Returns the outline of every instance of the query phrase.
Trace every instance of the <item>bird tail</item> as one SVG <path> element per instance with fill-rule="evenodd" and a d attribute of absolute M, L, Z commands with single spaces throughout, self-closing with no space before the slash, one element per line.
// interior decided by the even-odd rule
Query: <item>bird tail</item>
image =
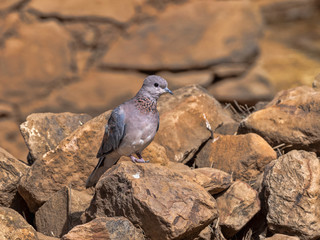
<path fill-rule="evenodd" d="M 88 178 L 86 182 L 86 188 L 92 187 L 95 186 L 98 181 L 105 171 L 114 165 L 119 160 L 120 156 L 117 154 L 109 154 L 99 158 L 99 161 L 95 168 L 92 172 Z"/>

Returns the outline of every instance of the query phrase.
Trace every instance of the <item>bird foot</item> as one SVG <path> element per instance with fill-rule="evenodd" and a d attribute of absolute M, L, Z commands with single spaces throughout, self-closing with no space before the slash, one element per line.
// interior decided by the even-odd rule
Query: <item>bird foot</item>
<path fill-rule="evenodd" d="M 130 156 L 130 157 L 132 161 L 132 162 L 137 163 L 147 163 L 150 161 L 146 161 L 142 158 L 139 159 L 131 155 Z"/>

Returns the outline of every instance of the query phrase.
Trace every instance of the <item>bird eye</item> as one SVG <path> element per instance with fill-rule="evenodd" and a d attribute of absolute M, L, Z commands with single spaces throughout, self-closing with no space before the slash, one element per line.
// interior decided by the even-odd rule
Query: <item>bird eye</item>
<path fill-rule="evenodd" d="M 157 87 L 160 85 L 157 83 L 155 83 L 154 86 Z"/>

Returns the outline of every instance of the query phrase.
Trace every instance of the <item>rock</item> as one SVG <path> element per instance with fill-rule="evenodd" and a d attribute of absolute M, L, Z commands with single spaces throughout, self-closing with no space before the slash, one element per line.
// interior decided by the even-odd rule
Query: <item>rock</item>
<path fill-rule="evenodd" d="M 145 239 L 142 233 L 142 231 L 134 227 L 134 225 L 127 219 L 123 217 L 99 217 L 85 224 L 76 226 L 67 234 L 62 237 L 62 240 L 81 240 L 96 239 L 117 240 L 143 240 Z"/>
<path fill-rule="evenodd" d="M 213 79 L 213 72 L 209 70 L 204 70 L 200 71 L 189 71 L 178 73 L 167 72 L 165 71 L 157 73 L 157 75 L 161 76 L 166 79 L 171 90 L 186 86 L 196 84 L 205 87 L 209 86 L 212 83 Z"/>
<path fill-rule="evenodd" d="M 23 138 L 20 133 L 19 129 L 19 125 L 15 119 L 9 118 L 10 119 L 5 119 L 1 121 L 0 122 L 0 137 L 1 147 L 5 149 L 9 152 L 13 154 L 16 158 L 20 159 L 24 162 L 27 163 L 28 148 L 26 146 Z"/>
<path fill-rule="evenodd" d="M 240 75 L 244 75 L 250 68 L 250 66 L 246 63 L 226 63 L 224 64 L 222 63 L 220 64 L 211 68 L 214 73 L 214 77 L 218 79 L 222 79 L 234 77 L 239 77 Z"/>
<path fill-rule="evenodd" d="M 297 236 L 303 239 L 320 239 L 320 213 L 318 210 L 320 207 L 320 163 L 315 153 L 294 150 L 280 157 L 275 161 L 271 163 L 269 168 L 265 174 L 263 183 L 264 189 L 264 193 L 266 200 L 266 206 L 268 210 L 267 219 L 269 229 L 275 233 L 280 233 Z"/>
<path fill-rule="evenodd" d="M 158 163 L 165 166 L 169 164 L 170 162 L 169 157 L 168 159 L 166 148 L 162 146 L 154 141 L 152 141 L 150 145 L 145 149 L 143 151 L 143 157 L 144 159 L 149 161 L 152 163 Z"/>
<path fill-rule="evenodd" d="M 33 102 L 32 105 L 24 107 L 24 112 L 45 111 L 59 112 L 64 111 L 70 111 L 80 113 L 84 112 L 94 116 L 98 115 L 107 109 L 111 109 L 134 96 L 141 86 L 146 75 L 133 72 L 116 72 L 108 71 L 104 72 L 92 70 L 83 75 L 80 81 L 71 83 L 64 87 L 53 92 L 44 100 L 40 102 Z M 86 96 L 84 101 L 83 96 Z"/>
<path fill-rule="evenodd" d="M 222 108 L 220 104 L 202 88 L 194 85 L 174 90 L 174 95 L 166 96 L 162 96 L 158 102 L 158 107 L 160 114 L 160 125 L 159 130 L 155 137 L 154 141 L 166 149 L 167 157 L 172 161 L 186 163 L 192 158 L 202 144 L 210 138 L 211 134 L 208 128 L 207 130 L 205 116 L 213 130 L 221 123 L 223 123 L 222 129 L 232 134 L 236 131 L 238 124 L 233 120 L 228 112 Z"/>
<path fill-rule="evenodd" d="M 277 159 L 277 154 L 263 138 L 256 134 L 237 135 L 216 135 L 217 140 L 215 141 L 209 140 L 197 155 L 196 158 L 195 163 L 199 168 L 206 167 L 210 167 L 222 170 L 232 175 L 236 179 L 240 179 L 244 181 L 248 181 L 255 180 L 260 173 L 264 171 L 264 167 L 273 160 Z"/>
<path fill-rule="evenodd" d="M 5 1 L 1 1 L 0 6 L 0 11 L 3 12 L 8 11 L 12 9 L 22 2 L 24 1 L 22 0 L 3 0 Z"/>
<path fill-rule="evenodd" d="M 248 184 L 240 181 L 236 181 L 236 182 L 232 184 L 228 190 L 221 195 L 216 198 L 219 211 L 219 216 L 221 229 L 225 237 L 231 237 L 237 233 L 255 214 L 259 212 L 260 208 L 260 201 L 257 192 L 251 188 Z"/>
<path fill-rule="evenodd" d="M 26 174 L 29 167 L 25 164 L 21 162 L 14 157 L 4 149 L 0 148 L 0 194 L 0 206 L 11 207 L 16 204 L 19 198 L 17 190 L 19 182 L 21 177 Z"/>
<path fill-rule="evenodd" d="M 320 92 L 315 90 L 310 87 L 303 86 L 279 92 L 271 102 L 263 109 L 253 113 L 241 122 L 239 132 L 253 132 L 257 133 L 261 136 L 273 146 L 284 144 L 295 149 L 304 149 L 319 152 L 320 146 L 320 129 L 317 127 L 320 123 L 319 117 L 320 107 Z"/>
<path fill-rule="evenodd" d="M 282 21 L 291 21 L 305 19 L 310 17 L 316 13 L 316 1 L 310 0 L 259 0 L 255 1 L 260 8 L 262 13 L 263 17 L 267 23 L 274 23 L 272 24 L 278 23 Z"/>
<path fill-rule="evenodd" d="M 261 55 L 260 53 L 261 64 L 263 68 L 269 76 L 271 81 L 277 92 L 281 90 L 285 90 L 302 85 L 311 86 L 315 76 L 319 71 L 320 61 L 318 57 L 313 57 L 319 55 L 320 50 L 320 46 L 317 40 L 319 35 L 319 31 L 312 31 L 317 28 L 320 19 L 319 14 L 318 17 L 309 19 L 308 20 L 288 22 L 280 24 L 269 25 L 264 32 L 264 36 L 260 41 Z M 316 55 L 310 54 L 311 53 L 316 53 Z M 305 0 L 301 0 L 302 4 Z"/>
<path fill-rule="evenodd" d="M 274 234 L 273 236 L 265 238 L 265 240 L 300 240 L 300 238 L 296 236 L 290 236 L 282 234 Z"/>
<path fill-rule="evenodd" d="M 59 142 L 69 135 L 80 126 L 92 118 L 86 114 L 60 113 L 57 114 L 53 113 L 35 113 L 28 116 L 25 122 L 20 125 L 20 130 L 22 134 L 29 149 L 31 158 L 33 163 L 36 159 L 41 159 L 44 154 L 55 149 Z"/>
<path fill-rule="evenodd" d="M 320 87 L 320 74 L 318 74 L 315 78 L 314 83 L 313 81 L 312 86 L 314 89 L 319 91 Z"/>
<path fill-rule="evenodd" d="M 257 40 L 261 30 L 261 24 L 258 12 L 254 10 L 249 2 L 243 1 L 193 1 L 180 5 L 170 5 L 164 11 L 157 14 L 157 18 L 135 27 L 130 28 L 127 36 L 117 39 L 112 45 L 101 61 L 101 66 L 106 68 L 135 69 L 148 71 L 197 69 L 219 64 L 220 63 L 239 63 L 252 61 L 257 54 L 258 49 Z M 179 43 L 178 47 L 172 43 Z"/>
<path fill-rule="evenodd" d="M 56 192 L 65 186 L 69 186 L 73 189 L 80 191 L 85 190 L 85 181 L 97 163 L 96 154 L 100 146 L 104 131 L 104 127 L 107 122 L 110 112 L 110 110 L 87 122 L 76 130 L 70 135 L 60 142 L 54 151 L 48 152 L 42 159 L 35 162 L 30 169 L 27 175 L 23 177 L 18 188 L 18 191 L 27 203 L 31 211 L 34 212 Z"/>
<path fill-rule="evenodd" d="M 34 12 L 41 16 L 54 16 L 58 17 L 62 19 L 66 19 L 91 20 L 96 20 L 118 23 L 124 23 L 132 20 L 136 12 L 136 8 L 140 8 L 143 1 L 135 0 L 125 0 L 121 2 L 116 2 L 111 0 L 103 1 L 96 0 L 88 2 L 84 1 L 80 2 L 76 0 L 67 1 L 59 0 L 53 2 L 49 0 L 33 0 L 28 6 L 30 11 Z"/>
<path fill-rule="evenodd" d="M 196 240 L 211 240 L 212 238 L 212 230 L 211 226 L 208 226 L 202 230 L 197 238 L 193 239 Z"/>
<path fill-rule="evenodd" d="M 1 82 L 0 91 L 0 99 L 17 104 L 22 108 L 30 103 L 31 100 L 47 95 L 51 91 L 56 88 L 60 88 L 61 84 L 68 81 L 71 76 L 70 65 L 70 51 L 68 46 L 70 39 L 68 33 L 61 28 L 59 24 L 54 21 L 44 21 L 42 22 L 26 24 L 21 22 L 14 30 L 14 34 L 9 35 L 5 42 L 5 47 L 1 48 L 0 61 Z M 41 31 L 41 35 L 38 34 Z"/>
<path fill-rule="evenodd" d="M 254 67 L 246 75 L 235 78 L 224 79 L 210 86 L 208 90 L 218 101 L 223 102 L 232 102 L 232 104 L 235 99 L 239 104 L 252 106 L 261 101 L 270 101 L 274 96 L 274 90 L 272 85 L 267 74 L 258 67 Z"/>
<path fill-rule="evenodd" d="M 0 118 L 5 118 L 12 117 L 14 114 L 14 110 L 13 106 L 9 104 L 4 102 L 0 102 Z"/>
<path fill-rule="evenodd" d="M 47 236 L 41 233 L 37 232 L 38 239 L 41 240 L 58 240 L 61 238 L 58 238 Z"/>
<path fill-rule="evenodd" d="M 189 180 L 193 181 L 200 185 L 205 189 L 212 195 L 219 193 L 225 190 L 233 183 L 232 176 L 229 174 L 217 169 L 211 168 L 202 168 L 192 169 L 185 165 L 180 163 L 170 162 L 169 162 L 167 166 L 168 167 L 172 170 L 176 171 L 178 172 Z"/>
<path fill-rule="evenodd" d="M 4 207 L 0 207 L 0 239 L 5 239 L 3 240 L 10 239 L 32 240 L 38 240 L 37 234 L 33 227 L 27 223 L 25 219 L 18 213 L 12 209 Z"/>
<path fill-rule="evenodd" d="M 106 172 L 100 179 L 97 184 L 95 194 L 90 206 L 85 213 L 87 221 L 99 217 L 106 216 L 126 216 L 133 223 L 143 229 L 146 236 L 152 239 L 183 239 L 195 237 L 209 224 L 218 216 L 215 200 L 200 186 L 192 181 L 188 181 L 179 173 L 157 164 L 135 164 L 129 161 L 119 163 Z"/>
<path fill-rule="evenodd" d="M 80 218 L 85 209 L 89 206 L 92 196 L 83 192 L 79 192 L 65 187 L 53 195 L 50 199 L 39 208 L 35 215 L 35 225 L 38 231 L 46 235 L 54 237 L 60 237 L 68 232 L 74 226 L 81 223 Z"/>

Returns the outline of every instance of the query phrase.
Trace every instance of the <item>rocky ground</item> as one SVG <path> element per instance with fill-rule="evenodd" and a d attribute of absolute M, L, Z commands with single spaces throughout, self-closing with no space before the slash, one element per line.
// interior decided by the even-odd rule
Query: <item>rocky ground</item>
<path fill-rule="evenodd" d="M 319 118 L 320 94 L 320 78 L 314 79 L 319 72 L 320 54 L 318 23 L 319 0 L 186 1 L 129 0 L 123 1 L 83 1 L 16 0 L 0 2 L 0 76 L 0 239 L 195 239 L 199 240 L 216 239 L 320 239 L 320 162 L 318 158 L 320 146 Z M 151 161 L 147 164 L 135 164 L 125 157 L 103 175 L 95 189 L 85 189 L 85 181 L 97 162 L 95 156 L 101 142 L 104 126 L 113 107 L 134 95 L 147 74 L 159 74 L 168 80 L 170 88 L 175 89 L 173 96 L 162 96 L 159 101 L 160 127 L 154 140 L 143 153 L 144 158 Z"/>

